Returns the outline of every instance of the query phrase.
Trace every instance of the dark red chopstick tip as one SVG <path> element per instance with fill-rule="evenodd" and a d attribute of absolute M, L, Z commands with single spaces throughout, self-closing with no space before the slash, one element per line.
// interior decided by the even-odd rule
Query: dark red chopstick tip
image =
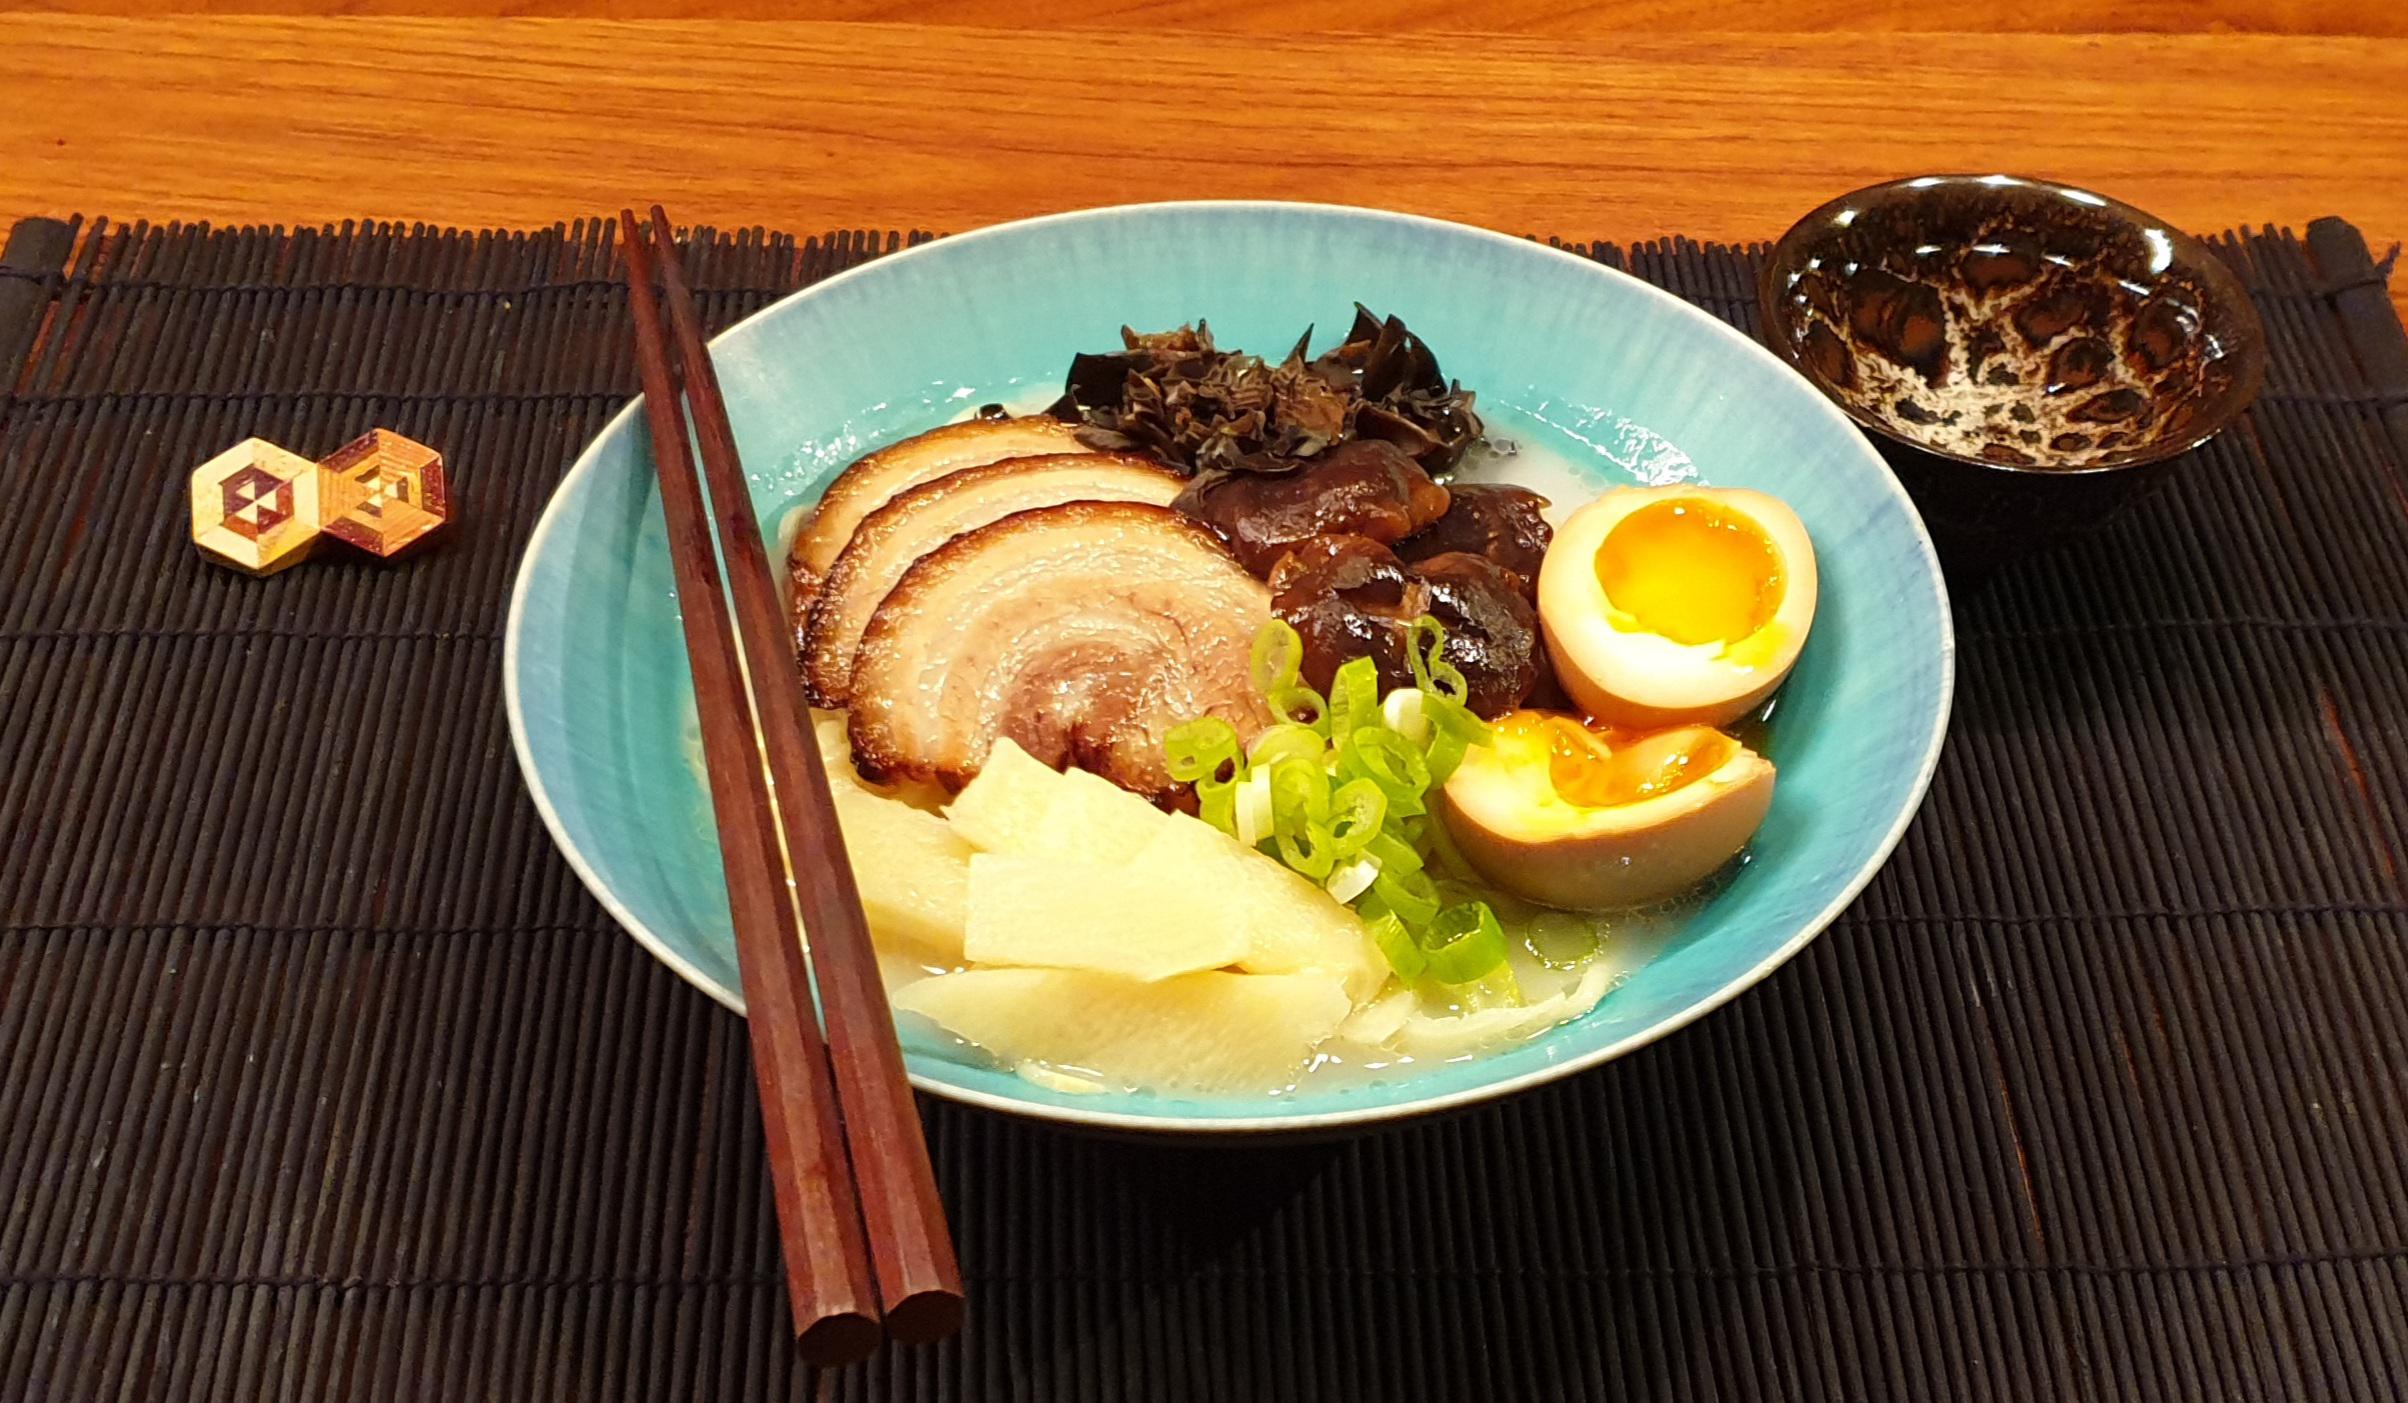
<path fill-rule="evenodd" d="M 885 1304 L 885 1327 L 887 1335 L 899 1343 L 912 1344 L 932 1343 L 956 1335 L 965 1323 L 965 1305 L 963 1296 L 957 1292 L 929 1288 Z"/>
<path fill-rule="evenodd" d="M 876 1352 L 885 1336 L 879 1321 L 867 1315 L 848 1312 L 824 1316 L 812 1323 L 797 1336 L 797 1354 L 804 1362 L 817 1366 L 837 1366 L 859 1362 Z"/>

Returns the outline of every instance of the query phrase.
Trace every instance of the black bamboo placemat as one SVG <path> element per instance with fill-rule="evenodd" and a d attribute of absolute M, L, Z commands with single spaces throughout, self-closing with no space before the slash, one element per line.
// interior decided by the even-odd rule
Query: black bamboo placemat
<path fill-rule="evenodd" d="M 634 388 L 615 270 L 598 225 L 494 236 L 379 225 L 293 232 L 19 225 L 0 269 L 0 1399 L 1742 1399 L 2375 1398 L 2400 1392 L 2408 1364 L 2408 347 L 2356 232 L 2331 222 L 2224 242 L 2264 309 L 2275 350 L 2265 400 L 2161 495 L 2092 539 L 2012 568 L 1959 608 L 1961 677 L 1951 746 L 1920 821 L 1856 910 L 1756 992 L 1649 1051 L 1502 1106 L 1343 1145 L 1230 1151 L 1092 1141 L 938 1104 L 928 1124 L 975 1300 L 964 1338 L 815 1379 L 790 1363 L 741 1028 L 620 935 L 555 855 L 519 786 L 500 709 L 504 594 L 522 542 L 565 463 Z M 448 546 L 394 568 L 329 561 L 262 583 L 201 564 L 185 540 L 184 473 L 249 433 L 317 454 L 376 424 L 447 451 L 461 520 Z M 701 235 L 693 269 L 720 323 L 898 239 Z M 1680 242 L 1595 252 L 1745 325 L 1752 253 Z"/>

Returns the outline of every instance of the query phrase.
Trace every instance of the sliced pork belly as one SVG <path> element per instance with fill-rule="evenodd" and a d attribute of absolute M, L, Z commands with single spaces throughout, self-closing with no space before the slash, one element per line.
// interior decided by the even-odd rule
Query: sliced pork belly
<path fill-rule="evenodd" d="M 854 655 L 874 612 L 913 563 L 957 536 L 1017 512 L 1075 501 L 1140 501 L 1166 506 L 1185 486 L 1181 476 L 1150 459 L 1121 454 L 1059 454 L 1011 459 L 958 470 L 896 494 L 862 520 L 821 581 L 805 627 L 802 658 L 806 688 L 816 706 L 835 708 L 849 702 Z"/>
<path fill-rule="evenodd" d="M 824 576 L 862 518 L 901 491 L 962 468 L 1014 457 L 1091 451 L 1078 438 L 1074 426 L 1047 416 L 976 421 L 944 426 L 882 448 L 852 463 L 832 482 L 797 534 L 789 553 L 790 607 L 800 640 L 810 604 Z"/>
<path fill-rule="evenodd" d="M 1181 789 L 1167 774 L 1161 742 L 1172 727 L 1203 714 L 1220 715 L 1249 740 L 1271 720 L 1248 677 L 1252 641 L 1271 615 L 1269 590 L 1236 562 L 1209 528 L 1167 507 L 1137 502 L 1079 502 L 1020 512 L 955 538 L 911 566 L 875 612 L 853 663 L 851 737 L 857 763 L 875 779 L 922 777 L 958 787 L 975 774 L 995 740 L 1004 735 L 1050 765 L 1086 768 L 1159 803 L 1172 803 Z"/>

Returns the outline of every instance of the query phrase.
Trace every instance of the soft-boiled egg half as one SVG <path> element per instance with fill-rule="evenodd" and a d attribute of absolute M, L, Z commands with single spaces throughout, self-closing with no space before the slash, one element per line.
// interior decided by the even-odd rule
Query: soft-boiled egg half
<path fill-rule="evenodd" d="M 1441 789 L 1441 814 L 1459 852 L 1481 876 L 1513 895 L 1552 906 L 1587 910 L 1639 905 L 1671 897 L 1708 876 L 1742 850 L 1766 817 L 1776 776 L 1771 763 L 1711 726 L 1685 725 L 1643 735 L 1595 729 L 1572 717 L 1522 710 L 1493 723 L 1491 743 L 1472 747 Z"/>
<path fill-rule="evenodd" d="M 1796 514 L 1773 497 L 1742 489 L 1674 486 L 1612 490 L 1573 513 L 1557 533 L 1541 564 L 1537 609 L 1554 668 L 1567 694 L 1591 717 L 1641 731 L 1682 724 L 1724 725 L 1749 713 L 1769 697 L 1790 672 L 1806 639 L 1816 607 L 1817 575 L 1812 545 Z"/>

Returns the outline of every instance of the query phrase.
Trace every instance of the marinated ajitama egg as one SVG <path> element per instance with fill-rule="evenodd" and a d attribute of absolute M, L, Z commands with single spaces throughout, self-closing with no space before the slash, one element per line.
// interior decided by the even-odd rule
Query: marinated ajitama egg
<path fill-rule="evenodd" d="M 1538 595 L 1540 621 L 1560 684 L 1585 713 L 1613 725 L 1643 731 L 1684 724 L 1724 726 L 1757 708 L 1785 680 L 1807 638 L 1818 598 L 1814 551 L 1802 524 L 1786 504 L 1758 492 L 1690 485 L 1612 490 L 1575 512 L 1556 536 L 1541 567 Z"/>
<path fill-rule="evenodd" d="M 1489 882 L 1524 899 L 1564 908 L 1595 909 L 1645 904 L 1675 895 L 1712 874 L 1745 847 L 1770 810 L 1775 774 L 1774 765 L 1726 734 L 1707 726 L 1685 725 L 1641 736 L 1592 728 L 1569 716 L 1521 710 L 1493 724 L 1490 744 L 1472 747 L 1442 790 L 1441 814 L 1460 854 Z"/>

